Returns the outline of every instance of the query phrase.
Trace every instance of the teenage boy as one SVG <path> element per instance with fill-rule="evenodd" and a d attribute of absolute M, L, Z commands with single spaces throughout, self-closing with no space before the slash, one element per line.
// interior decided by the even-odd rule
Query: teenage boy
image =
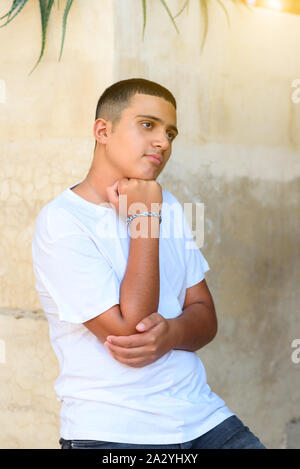
<path fill-rule="evenodd" d="M 58 400 L 62 402 L 60 440 L 61 448 L 265 448 L 259 440 L 208 386 L 204 367 L 196 351 L 210 342 L 217 333 L 217 320 L 213 300 L 205 280 L 208 263 L 196 245 L 180 204 L 174 195 L 163 189 L 156 180 L 170 158 L 173 142 L 177 134 L 175 97 L 165 88 L 149 80 L 136 78 L 118 82 L 106 89 L 98 101 L 94 126 L 95 147 L 93 160 L 86 178 L 66 190 L 43 207 L 37 218 L 32 248 L 37 291 L 49 323 L 50 339 L 60 365 L 60 374 L 55 384 Z M 181 236 L 177 236 L 181 224 Z"/>

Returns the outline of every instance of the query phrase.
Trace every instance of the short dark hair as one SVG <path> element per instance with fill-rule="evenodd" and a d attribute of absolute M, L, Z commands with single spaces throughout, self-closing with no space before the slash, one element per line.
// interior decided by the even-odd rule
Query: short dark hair
<path fill-rule="evenodd" d="M 103 92 L 98 101 L 96 109 L 95 119 L 96 121 L 99 117 L 112 122 L 112 129 L 119 122 L 123 110 L 129 106 L 131 98 L 136 94 L 146 94 L 161 97 L 173 104 L 176 110 L 176 101 L 172 93 L 168 89 L 157 83 L 143 78 L 133 78 L 119 81 L 113 84 Z M 94 144 L 96 149 L 97 140 Z"/>

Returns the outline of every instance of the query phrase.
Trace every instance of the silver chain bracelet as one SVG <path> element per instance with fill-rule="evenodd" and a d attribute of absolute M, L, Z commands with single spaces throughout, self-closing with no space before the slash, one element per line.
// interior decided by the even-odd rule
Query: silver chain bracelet
<path fill-rule="evenodd" d="M 129 224 L 131 220 L 139 216 L 154 216 L 158 217 L 160 221 L 159 223 L 161 223 L 162 219 L 161 215 L 158 214 L 153 212 L 143 212 L 141 213 L 135 214 L 131 216 L 126 219 L 127 224 Z"/>

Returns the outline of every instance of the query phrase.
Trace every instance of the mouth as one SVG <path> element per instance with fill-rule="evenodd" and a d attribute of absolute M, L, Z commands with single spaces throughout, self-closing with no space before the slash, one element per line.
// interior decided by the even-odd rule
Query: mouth
<path fill-rule="evenodd" d="M 163 162 L 163 160 L 161 156 L 157 154 L 148 154 L 150 155 L 145 155 L 146 157 L 155 163 L 159 165 Z"/>

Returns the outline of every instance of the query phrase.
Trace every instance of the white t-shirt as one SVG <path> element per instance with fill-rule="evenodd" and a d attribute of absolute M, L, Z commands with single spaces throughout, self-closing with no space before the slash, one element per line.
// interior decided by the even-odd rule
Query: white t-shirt
<path fill-rule="evenodd" d="M 97 337 L 85 327 L 82 323 L 104 312 L 119 302 L 120 287 L 126 268 L 130 239 L 126 223 L 118 218 L 117 213 L 113 208 L 103 207 L 87 201 L 71 190 L 80 181 L 67 189 L 43 207 L 37 217 L 32 247 L 33 265 L 36 278 L 36 287 L 41 304 L 49 322 L 50 341 L 59 361 L 60 373 L 54 385 L 58 401 L 62 402 L 60 415 L 61 421 L 60 436 L 65 439 L 86 439 L 138 444 L 161 444 L 182 443 L 196 438 L 214 427 L 233 414 L 222 399 L 212 392 L 206 381 L 205 368 L 195 351 L 171 350 L 152 364 L 139 368 L 133 368 L 116 360 Z M 209 266 L 196 244 L 180 203 L 170 192 L 163 190 L 159 246 L 160 292 L 158 312 L 166 318 L 175 318 L 181 314 L 187 288 L 201 282 Z M 178 212 L 181 216 L 183 237 L 178 230 Z"/>

